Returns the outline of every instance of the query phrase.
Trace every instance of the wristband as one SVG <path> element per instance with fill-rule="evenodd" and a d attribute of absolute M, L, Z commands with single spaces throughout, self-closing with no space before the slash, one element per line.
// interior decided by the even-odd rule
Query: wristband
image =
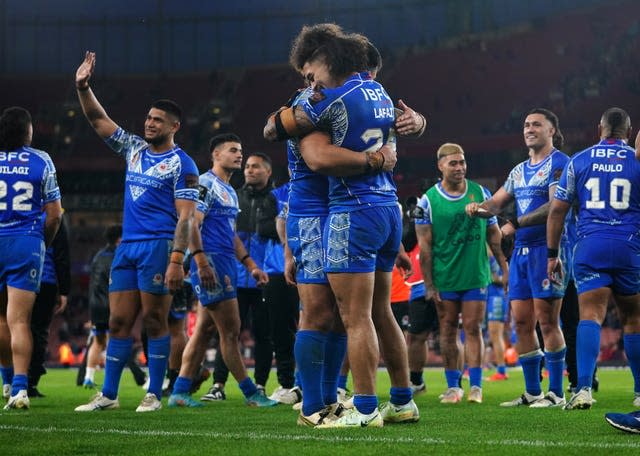
<path fill-rule="evenodd" d="M 547 258 L 550 259 L 557 259 L 559 255 L 559 249 L 547 248 Z"/>
<path fill-rule="evenodd" d="M 179 250 L 172 250 L 170 258 L 170 262 L 173 263 L 182 265 L 184 258 L 184 252 L 183 252 Z"/>
<path fill-rule="evenodd" d="M 384 155 L 379 151 L 369 151 L 364 153 L 366 157 L 367 172 L 370 173 L 379 172 L 383 168 L 385 161 Z"/>
<path fill-rule="evenodd" d="M 190 253 L 194 258 L 197 254 L 201 253 L 205 253 L 204 252 L 202 249 L 198 249 Z"/>
<path fill-rule="evenodd" d="M 89 84 L 85 84 L 87 85 L 81 86 L 76 85 L 76 87 L 77 91 L 81 92 L 88 91 L 90 87 Z"/>
<path fill-rule="evenodd" d="M 249 258 L 251 257 L 249 256 L 251 255 L 247 254 L 244 256 L 239 260 L 241 264 L 244 264 L 244 261 Z"/>
<path fill-rule="evenodd" d="M 209 263 L 208 259 L 202 250 L 201 250 L 194 252 L 193 257 L 195 261 L 198 268 L 199 269 L 205 267 L 209 265 Z"/>
<path fill-rule="evenodd" d="M 518 224 L 517 216 L 516 216 L 509 219 L 508 218 L 509 223 L 510 223 L 515 227 L 513 228 L 518 229 L 520 226 L 519 222 Z"/>

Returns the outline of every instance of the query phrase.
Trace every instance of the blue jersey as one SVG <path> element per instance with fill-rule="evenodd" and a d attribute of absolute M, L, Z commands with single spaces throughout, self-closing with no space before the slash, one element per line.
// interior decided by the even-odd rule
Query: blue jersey
<path fill-rule="evenodd" d="M 235 228 L 237 215 L 239 211 L 237 194 L 231 185 L 224 182 L 210 170 L 199 177 L 200 199 L 197 206 L 197 210 L 204 214 L 201 230 L 202 241 L 204 251 L 232 255 L 235 259 Z"/>
<path fill-rule="evenodd" d="M 268 274 L 282 274 L 284 271 L 284 246 L 277 240 L 273 239 L 269 239 L 265 248 L 264 264 L 262 269 Z M 278 212 L 278 218 L 285 218 L 284 214 L 287 210 L 287 199 L 288 199 L 290 183 L 287 183 L 271 191 L 276 199 Z"/>
<path fill-rule="evenodd" d="M 576 199 L 579 204 L 577 231 L 579 239 L 589 236 L 597 236 L 627 240 L 637 240 L 640 233 L 640 163 L 635 159 L 635 150 L 620 140 L 607 139 L 573 156 L 561 178 L 554 197 L 571 204 Z"/>
<path fill-rule="evenodd" d="M 290 172 L 289 203 L 289 213 L 294 216 L 301 217 L 324 216 L 328 215 L 329 195 L 329 180 L 327 176 L 315 172 L 309 169 L 300 152 L 299 141 L 296 137 L 287 141 L 288 166 Z M 308 87 L 298 95 L 293 104 L 295 106 L 303 104 L 314 91 Z"/>
<path fill-rule="evenodd" d="M 517 165 L 510 173 L 503 187 L 515 199 L 518 218 L 519 217 L 530 213 L 549 201 L 549 187 L 556 185 L 565 166 L 569 160 L 568 156 L 558 150 L 554 149 L 543 161 L 535 165 L 531 165 L 528 160 Z M 546 223 L 519 228 L 516 232 L 515 243 L 515 248 L 542 245 L 546 245 Z"/>
<path fill-rule="evenodd" d="M 375 151 L 386 143 L 395 144 L 395 134 L 393 128 L 395 117 L 394 107 L 391 99 L 381 85 L 369 77 L 368 73 L 352 75 L 342 86 L 334 89 L 322 89 L 303 101 L 301 105 L 311 120 L 318 128 L 331 134 L 333 144 L 356 152 Z M 372 206 L 391 206 L 397 204 L 396 188 L 391 171 L 372 175 L 366 174 L 348 177 L 329 177 L 329 212 L 334 213 L 348 212 Z"/>
<path fill-rule="evenodd" d="M 56 177 L 56 171 L 52 161 L 47 152 L 24 146 L 14 151 L 0 151 L 0 236 L 18 236 L 27 235 L 44 239 L 41 219 L 44 206 L 48 203 L 59 200 L 61 196 Z"/>
<path fill-rule="evenodd" d="M 152 153 L 144 139 L 118 128 L 105 142 L 119 155 L 126 159 L 127 167 L 125 182 L 123 228 L 123 242 L 162 239 L 173 239 L 177 220 L 175 200 L 182 199 L 196 202 L 198 198 L 198 170 L 193 160 L 178 146 L 164 153 Z"/>

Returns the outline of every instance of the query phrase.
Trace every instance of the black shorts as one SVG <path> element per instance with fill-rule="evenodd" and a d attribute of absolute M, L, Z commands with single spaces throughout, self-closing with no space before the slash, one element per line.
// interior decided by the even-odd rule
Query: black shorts
<path fill-rule="evenodd" d="M 402 302 L 391 303 L 391 308 L 396 321 L 400 327 L 402 331 L 406 331 L 409 326 L 409 303 L 406 301 Z"/>
<path fill-rule="evenodd" d="M 109 317 L 110 315 L 108 302 L 99 304 L 93 303 L 90 307 L 90 316 L 93 327 L 96 333 L 101 334 L 105 333 L 108 329 L 109 325 Z"/>
<path fill-rule="evenodd" d="M 433 300 L 426 301 L 424 297 L 409 302 L 409 323 L 408 332 L 412 334 L 419 334 L 425 332 L 436 332 L 439 327 L 439 322 L 436 307 Z"/>

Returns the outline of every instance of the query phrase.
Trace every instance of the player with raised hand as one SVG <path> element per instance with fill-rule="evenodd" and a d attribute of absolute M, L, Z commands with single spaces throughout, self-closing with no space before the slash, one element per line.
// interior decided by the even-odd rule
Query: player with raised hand
<path fill-rule="evenodd" d="M 133 340 L 130 333 L 140 312 L 149 338 L 149 389 L 136 411 L 141 412 L 155 411 L 161 408 L 162 385 L 165 374 L 170 347 L 170 339 L 167 320 L 171 301 L 170 292 L 176 291 L 182 286 L 184 275 L 182 263 L 188 245 L 192 221 L 198 196 L 198 171 L 194 162 L 173 140 L 180 127 L 181 109 L 171 100 L 158 100 L 152 104 L 144 124 L 144 139 L 122 129 L 109 117 L 89 86 L 89 81 L 94 71 L 96 59 L 94 52 L 87 52 L 76 73 L 76 89 L 83 112 L 96 133 L 119 155 L 127 161 L 122 243 L 118 246 L 111 268 L 109 338 L 103 389 L 90 402 L 74 409 L 79 412 L 119 408 L 118 391 L 122 371 L 130 353 Z"/>

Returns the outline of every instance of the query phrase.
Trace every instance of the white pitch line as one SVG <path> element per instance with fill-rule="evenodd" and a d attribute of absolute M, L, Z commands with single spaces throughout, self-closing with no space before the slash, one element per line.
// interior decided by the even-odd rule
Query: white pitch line
<path fill-rule="evenodd" d="M 29 432 L 34 433 L 109 434 L 129 436 L 194 437 L 217 438 L 231 440 L 269 440 L 280 441 L 284 440 L 359 443 L 397 443 L 458 446 L 462 443 L 458 440 L 449 441 L 441 438 L 389 437 L 370 435 L 355 436 L 321 435 L 321 431 L 314 431 L 310 434 L 278 434 L 251 432 L 243 433 L 200 432 L 186 431 L 142 430 L 107 428 L 90 429 L 86 428 L 67 428 L 51 426 L 44 428 L 34 428 L 26 426 L 10 425 L 0 425 L 0 430 Z M 625 442 L 613 443 L 566 442 L 535 440 L 526 440 L 507 439 L 503 440 L 476 440 L 476 444 L 492 446 L 519 446 L 558 448 L 617 449 L 640 449 L 640 443 Z"/>

